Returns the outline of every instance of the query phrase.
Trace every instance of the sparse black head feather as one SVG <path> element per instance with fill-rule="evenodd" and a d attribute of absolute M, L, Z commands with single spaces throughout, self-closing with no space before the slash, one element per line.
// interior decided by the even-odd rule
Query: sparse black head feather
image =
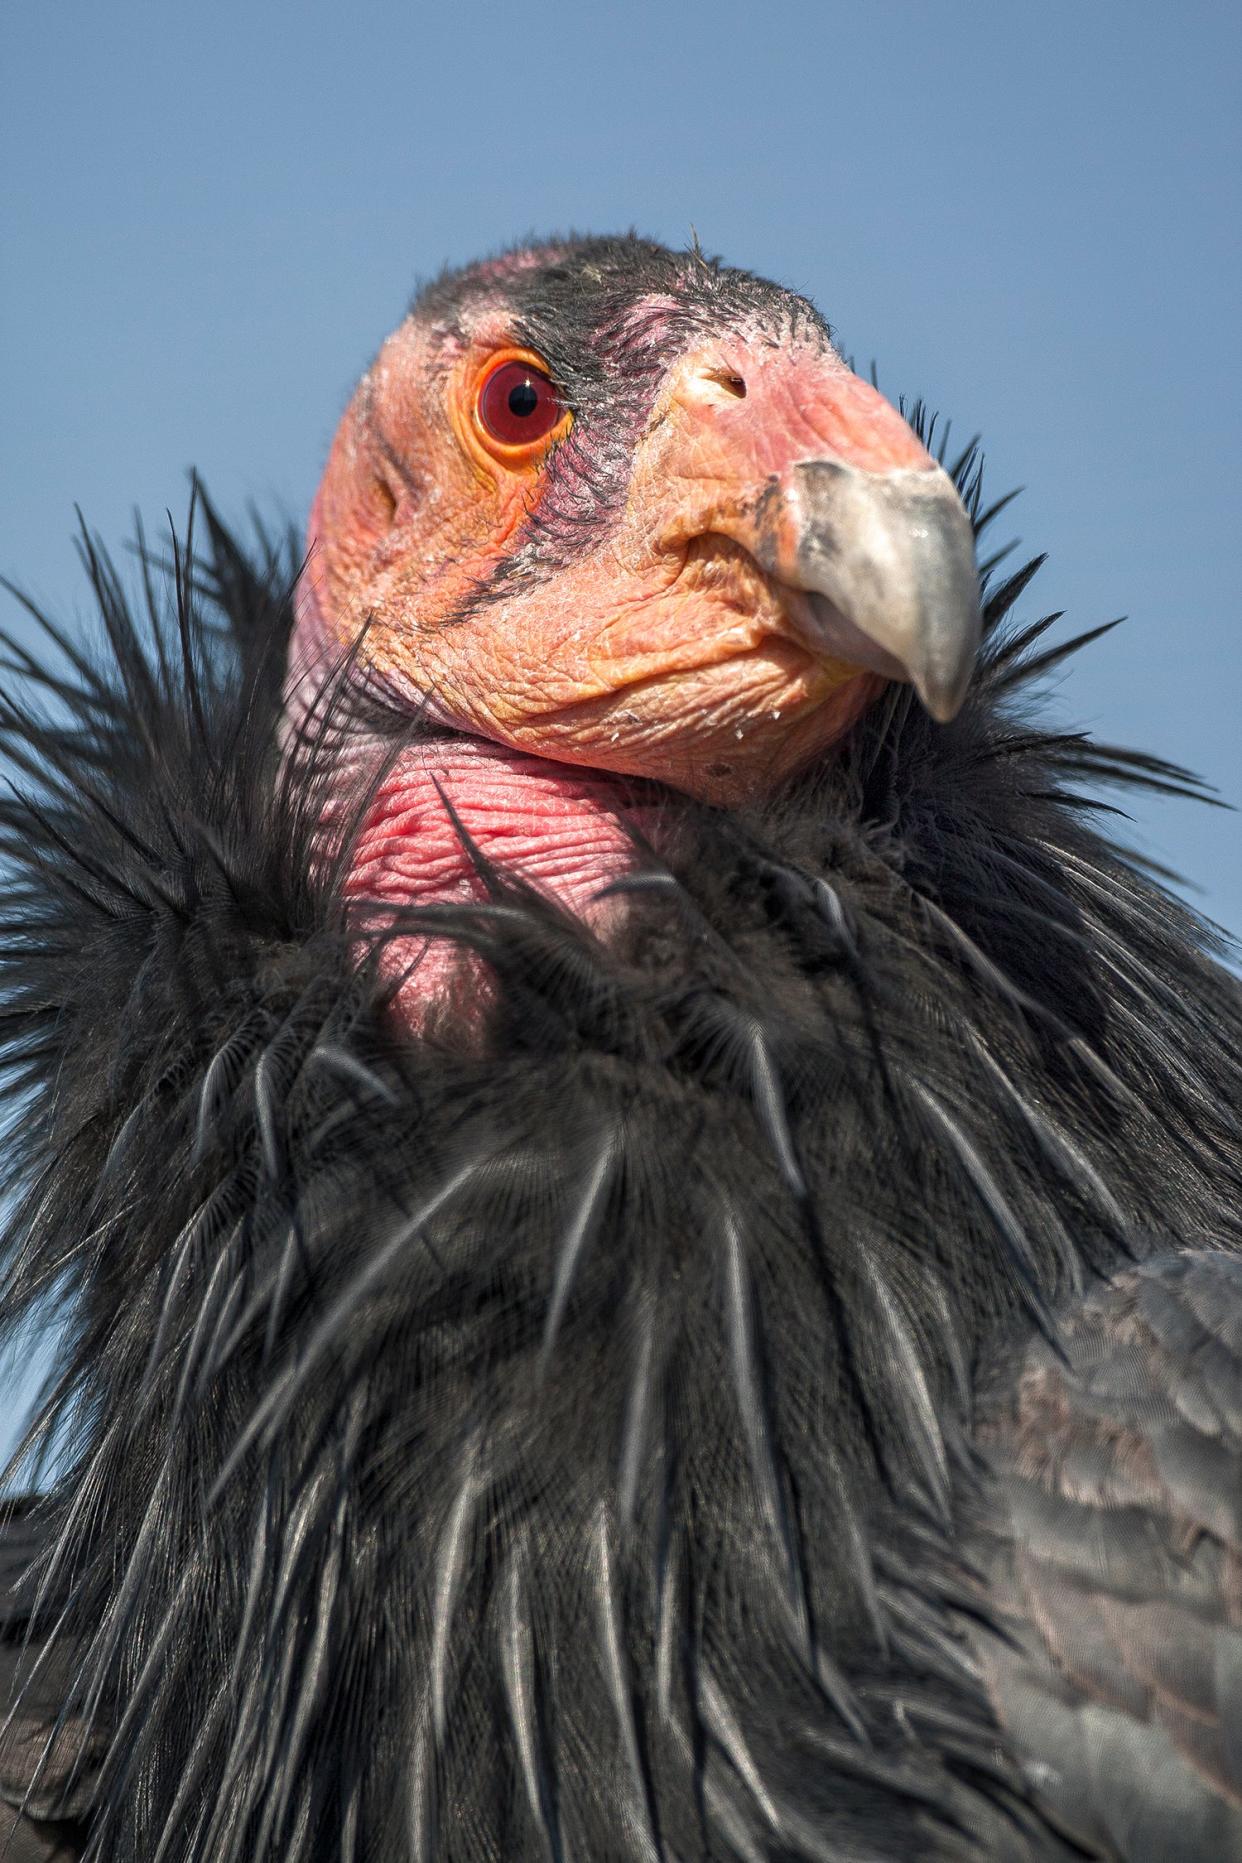
<path fill-rule="evenodd" d="M 567 238 L 518 248 L 445 274 L 422 288 L 411 305 L 411 316 L 454 344 L 468 342 L 472 316 L 502 308 L 508 318 L 512 340 L 541 356 L 575 420 L 569 437 L 552 450 L 540 499 L 524 520 L 521 548 L 507 552 L 462 604 L 462 616 L 507 593 L 514 581 L 550 576 L 598 539 L 603 524 L 625 503 L 636 441 L 648 421 L 654 397 L 670 362 L 691 341 L 718 340 L 727 356 L 730 331 L 741 327 L 773 346 L 798 338 L 827 346 L 833 337 L 829 326 L 808 299 L 785 287 L 692 249 L 678 252 L 633 235 Z"/>

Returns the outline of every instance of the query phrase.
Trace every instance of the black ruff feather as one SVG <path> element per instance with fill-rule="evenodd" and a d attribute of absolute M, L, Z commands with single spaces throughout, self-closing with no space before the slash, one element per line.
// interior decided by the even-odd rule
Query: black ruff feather
<path fill-rule="evenodd" d="M 480 952 L 492 976 L 487 1043 L 404 1039 L 385 1016 L 381 973 L 344 926 L 332 865 L 313 850 L 322 787 L 313 754 L 281 772 L 275 740 L 294 563 L 281 549 L 243 550 L 208 510 L 206 547 L 148 575 L 150 615 L 136 619 L 106 558 L 88 553 L 108 645 L 96 659 L 66 640 L 54 671 L 12 649 L 38 703 L 3 700 L 3 741 L 25 793 L 4 803 L 3 1035 L 10 1082 L 3 1325 L 54 1307 L 66 1326 L 54 1384 L 31 1441 L 59 1444 L 51 1489 L 11 1530 L 37 1552 L 6 1604 L 18 1680 L 0 1785 L 34 1817 L 68 1819 L 90 1858 L 160 1863 L 748 1859 L 1084 1855 L 1054 1832 L 995 1722 L 967 1626 L 990 1611 L 959 1551 L 957 1520 L 981 1479 L 970 1432 L 977 1369 L 1042 1339 L 1056 1364 L 1056 1309 L 1104 1276 L 1159 1252 L 1242 1244 L 1242 1010 L 1202 925 L 1095 831 L 1099 783 L 1193 787 L 1182 772 L 1036 723 L 1029 686 L 1060 654 L 1002 626 L 1027 571 L 992 594 L 985 661 L 963 714 L 938 728 L 895 689 L 832 758 L 766 808 L 727 814 L 671 796 L 632 881 L 629 931 L 610 949 L 503 874 L 486 905 L 425 911 L 417 924 Z M 980 510 L 971 457 L 957 471 Z"/>

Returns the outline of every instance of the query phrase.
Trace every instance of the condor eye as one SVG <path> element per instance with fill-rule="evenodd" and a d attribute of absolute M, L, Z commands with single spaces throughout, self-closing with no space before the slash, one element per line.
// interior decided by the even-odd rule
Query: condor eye
<path fill-rule="evenodd" d="M 506 451 L 538 448 L 565 418 L 566 410 L 548 376 L 528 360 L 513 358 L 499 362 L 486 376 L 479 387 L 476 405 L 479 422 L 488 438 Z"/>

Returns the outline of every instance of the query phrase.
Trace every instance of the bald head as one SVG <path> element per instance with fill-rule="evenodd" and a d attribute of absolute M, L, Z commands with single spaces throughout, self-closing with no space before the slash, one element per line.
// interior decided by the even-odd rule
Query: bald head
<path fill-rule="evenodd" d="M 516 252 L 440 279 L 423 292 L 364 378 L 341 424 L 312 516 L 307 602 L 312 631 L 330 652 L 349 647 L 366 621 L 361 661 L 372 683 L 456 730 L 554 760 L 654 778 L 724 803 L 771 785 L 831 746 L 889 679 L 912 679 L 938 717 L 959 703 L 979 631 L 969 523 L 953 488 L 899 415 L 837 356 L 828 327 L 806 300 L 749 274 L 633 239 L 575 241 Z"/>

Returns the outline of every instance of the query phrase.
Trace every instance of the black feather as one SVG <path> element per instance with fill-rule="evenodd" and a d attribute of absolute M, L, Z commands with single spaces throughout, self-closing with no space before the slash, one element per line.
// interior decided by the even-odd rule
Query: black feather
<path fill-rule="evenodd" d="M 201 500 L 202 550 L 174 548 L 171 589 L 148 562 L 147 619 L 135 617 L 104 554 L 86 549 L 108 643 L 96 662 L 77 649 L 3 705 L 2 738 L 29 791 L 4 806 L 3 1036 L 11 1086 L 4 1326 L 54 1305 L 65 1341 L 32 1441 L 60 1445 L 52 1490 L 21 1515 L 29 1603 L 5 1607 L 14 1723 L 43 1730 L 40 1747 L 0 1741 L 0 1789 L 42 1817 L 88 1818 L 90 1858 L 478 1859 L 1078 1855 L 1000 1731 L 966 1621 L 991 1616 L 954 1523 L 984 1492 L 970 1437 L 974 1371 L 1039 1331 L 1054 1342 L 1080 1288 L 1158 1253 L 1242 1243 L 1242 1010 L 1206 929 L 1088 827 L 1076 786 L 1187 783 L 1183 773 L 1032 724 L 1023 694 L 1056 657 L 1006 643 L 1025 568 L 991 598 L 989 652 L 961 717 L 941 729 L 902 698 L 877 706 L 839 753 L 769 804 L 730 815 L 670 796 L 628 892 L 629 928 L 610 948 L 505 875 L 488 904 L 386 917 L 361 955 L 316 837 L 323 755 L 278 760 L 279 679 L 296 559 L 261 539 L 253 558 Z M 383 943 L 413 927 L 481 952 L 490 976 L 484 1044 L 404 1038 L 384 1012 Z M 976 507 L 982 499 L 973 449 L 956 466 Z M 340 695 L 325 701 L 324 738 L 347 725 Z"/>

